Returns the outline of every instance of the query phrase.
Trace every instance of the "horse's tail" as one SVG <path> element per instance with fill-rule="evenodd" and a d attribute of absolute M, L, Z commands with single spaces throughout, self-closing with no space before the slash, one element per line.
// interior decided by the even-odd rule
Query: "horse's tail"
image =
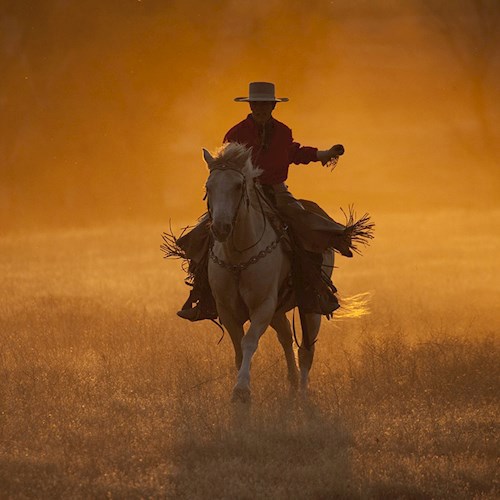
<path fill-rule="evenodd" d="M 339 302 L 341 306 L 334 314 L 335 319 L 346 319 L 357 318 L 371 314 L 369 303 L 373 292 L 364 292 L 349 297 L 341 298 Z"/>

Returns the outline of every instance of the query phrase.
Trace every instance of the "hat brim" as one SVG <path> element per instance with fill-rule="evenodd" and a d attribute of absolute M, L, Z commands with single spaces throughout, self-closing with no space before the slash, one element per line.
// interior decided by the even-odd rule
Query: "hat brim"
<path fill-rule="evenodd" d="M 238 97 L 234 99 L 234 101 L 239 102 L 287 102 L 290 100 L 287 98 L 280 98 L 258 97 Z"/>

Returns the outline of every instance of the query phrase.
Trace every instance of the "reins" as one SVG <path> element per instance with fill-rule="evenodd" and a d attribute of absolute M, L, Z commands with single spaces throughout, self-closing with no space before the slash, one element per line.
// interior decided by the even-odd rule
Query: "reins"
<path fill-rule="evenodd" d="M 240 170 L 229 167 L 216 167 L 211 169 L 211 171 L 217 170 L 222 171 L 226 171 L 230 170 L 239 173 L 243 178 L 242 192 L 232 220 L 233 229 L 237 221 L 243 199 L 246 199 L 246 205 L 248 210 L 250 201 L 247 186 L 246 177 Z M 232 231 L 231 236 L 232 244 L 237 253 L 242 253 L 255 247 L 262 241 L 267 228 L 267 220 L 258 191 L 256 191 L 259 206 L 263 221 L 263 227 L 261 235 L 254 243 L 243 249 L 239 249 L 235 243 L 234 238 L 234 230 Z M 206 193 L 204 199 L 207 198 L 207 206 L 208 212 L 211 218 L 211 213 L 209 201 Z"/>
<path fill-rule="evenodd" d="M 257 193 L 257 199 L 259 204 L 260 212 L 262 216 L 263 222 L 263 227 L 262 232 L 260 236 L 256 242 L 244 249 L 238 249 L 234 241 L 234 230 L 231 236 L 233 246 L 238 253 L 242 253 L 253 248 L 258 245 L 264 236 L 265 232 L 267 228 L 267 218 L 264 211 L 259 194 Z M 234 224 L 236 223 L 239 211 L 239 205 L 242 203 L 240 202 L 237 209 Z M 246 190 L 246 181 L 245 179 L 244 189 Z M 247 200 L 248 198 L 248 191 L 247 193 Z M 248 209 L 248 203 L 247 205 L 247 211 Z"/>

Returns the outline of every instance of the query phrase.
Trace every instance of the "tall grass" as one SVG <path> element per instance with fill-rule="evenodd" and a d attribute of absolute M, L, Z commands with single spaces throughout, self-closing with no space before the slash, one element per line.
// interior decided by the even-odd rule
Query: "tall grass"
<path fill-rule="evenodd" d="M 468 299 L 439 300 L 439 289 L 429 294 L 398 295 L 394 282 L 381 280 L 380 269 L 370 270 L 368 252 L 357 271 L 350 262 L 352 279 L 340 268 L 336 285 L 348 292 L 374 290 L 370 316 L 324 323 L 311 378 L 312 391 L 308 401 L 289 393 L 281 347 L 269 331 L 263 338 L 252 368 L 253 401 L 250 408 L 229 403 L 234 374 L 232 348 L 227 335 L 218 346 L 219 332 L 210 325 L 184 323 L 173 314 L 185 292 L 178 267 L 160 262 L 158 228 L 101 229 L 5 238 L 0 245 L 4 283 L 0 299 L 0 496 L 18 498 L 409 498 L 498 498 L 498 399 L 500 356 L 495 323 L 475 319 L 478 312 L 496 306 L 483 300 L 468 315 L 463 311 Z M 403 270 L 398 276 L 408 284 L 420 271 L 403 272 L 405 261 L 394 254 L 383 257 L 375 248 L 373 257 L 381 266 L 400 261 Z M 481 263 L 473 262 L 478 278 L 470 283 L 483 299 Z M 424 276 L 417 283 L 450 279 L 443 269 L 440 275 Z M 465 288 L 466 271 L 455 286 Z"/>

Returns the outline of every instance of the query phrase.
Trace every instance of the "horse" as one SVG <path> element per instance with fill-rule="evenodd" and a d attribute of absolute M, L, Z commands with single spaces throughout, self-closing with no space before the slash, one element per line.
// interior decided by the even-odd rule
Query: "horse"
<path fill-rule="evenodd" d="M 288 372 L 288 379 L 293 390 L 301 389 L 303 394 L 307 394 L 308 380 L 314 356 L 314 343 L 320 330 L 321 314 L 304 314 L 303 328 L 307 328 L 308 338 L 307 346 L 302 339 L 298 349 L 299 370 L 295 358 L 291 325 L 285 314 L 288 308 L 280 304 L 280 292 L 286 284 L 291 272 L 291 256 L 285 245 L 286 235 L 271 223 L 270 215 L 274 210 L 265 196 L 257 179 L 262 171 L 253 165 L 251 159 L 251 150 L 238 143 L 225 144 L 213 157 L 205 148 L 202 153 L 209 170 L 206 186 L 207 201 L 213 239 L 213 246 L 209 249 L 208 272 L 209 283 L 215 299 L 220 321 L 229 333 L 234 348 L 237 373 L 237 378 L 232 397 L 233 401 L 250 402 L 250 370 L 252 359 L 258 347 L 259 340 L 269 326 L 273 328 L 284 351 Z M 329 275 L 333 267 L 333 251 L 327 251 L 323 263 Z M 251 324 L 245 334 L 244 325 L 248 320 Z"/>

